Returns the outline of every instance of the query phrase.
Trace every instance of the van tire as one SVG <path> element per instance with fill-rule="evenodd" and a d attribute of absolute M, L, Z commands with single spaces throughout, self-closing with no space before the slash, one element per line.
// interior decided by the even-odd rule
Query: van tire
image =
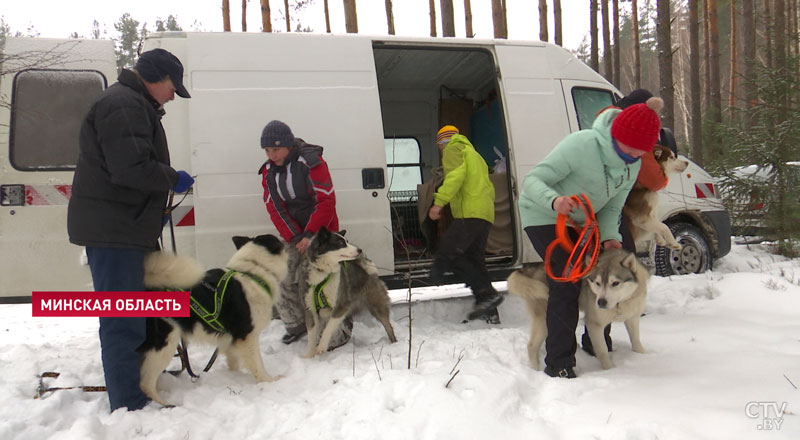
<path fill-rule="evenodd" d="M 712 255 L 710 246 L 700 229 L 689 223 L 675 223 L 668 225 L 676 240 L 684 247 L 680 250 L 673 250 L 665 247 L 657 246 L 655 254 L 656 275 L 661 276 L 680 275 L 705 272 L 711 268 Z"/>

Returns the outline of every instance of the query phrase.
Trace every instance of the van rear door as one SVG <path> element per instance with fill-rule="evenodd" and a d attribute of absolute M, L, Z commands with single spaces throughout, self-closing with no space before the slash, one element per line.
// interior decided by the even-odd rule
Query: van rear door
<path fill-rule="evenodd" d="M 311 144 L 321 145 L 333 179 L 340 225 L 352 242 L 362 248 L 384 273 L 390 272 L 394 265 L 386 183 L 386 161 L 380 108 L 371 39 L 355 36 L 320 36 L 289 33 L 271 34 L 187 33 L 184 38 L 165 38 L 156 42 L 171 51 L 171 44 L 183 56 L 188 70 L 192 97 L 188 102 L 188 136 L 190 140 L 192 172 L 197 175 L 194 193 L 196 255 L 205 265 L 221 267 L 233 252 L 232 235 L 254 235 L 268 232 L 277 233 L 266 212 L 260 176 L 256 173 L 267 157 L 260 146 L 261 130 L 271 120 L 280 120 L 288 124 L 296 136 Z M 166 118 L 178 117 L 180 109 Z"/>
<path fill-rule="evenodd" d="M 35 38 L 7 38 L 0 80 L 0 302 L 27 301 L 33 291 L 93 290 L 82 247 L 69 244 L 66 228 L 66 213 L 78 150 L 78 135 L 83 118 L 94 100 L 117 77 L 112 40 L 58 40 Z"/>

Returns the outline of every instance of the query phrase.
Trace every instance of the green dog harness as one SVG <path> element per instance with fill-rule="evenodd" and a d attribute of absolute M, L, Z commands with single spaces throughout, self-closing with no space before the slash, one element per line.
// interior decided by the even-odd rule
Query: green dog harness
<path fill-rule="evenodd" d="M 239 273 L 246 276 L 254 281 L 262 287 L 269 296 L 272 296 L 270 287 L 263 279 L 255 275 L 245 272 L 240 272 L 229 269 L 218 281 L 214 290 L 214 311 L 209 311 L 192 296 L 190 296 L 190 307 L 192 312 L 217 332 L 221 333 L 225 333 L 225 328 L 218 319 L 222 309 L 222 304 L 230 281 L 235 274 Z"/>
<path fill-rule="evenodd" d="M 332 308 L 328 302 L 324 294 L 324 288 L 331 278 L 331 274 L 329 274 L 324 280 L 314 286 L 314 291 L 313 298 L 316 311 L 318 312 L 322 309 L 327 308 Z M 345 268 L 346 268 L 348 262 L 344 261 L 339 264 Z"/>

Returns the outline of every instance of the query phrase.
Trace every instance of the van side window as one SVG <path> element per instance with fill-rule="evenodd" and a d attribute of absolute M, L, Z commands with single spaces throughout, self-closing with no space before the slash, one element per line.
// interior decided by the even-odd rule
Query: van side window
<path fill-rule="evenodd" d="M 585 88 L 579 88 L 577 87 L 572 89 L 572 95 L 579 124 L 579 130 L 591 128 L 593 124 L 598 112 L 603 109 L 614 104 L 614 98 L 612 92 L 608 90 Z"/>
<path fill-rule="evenodd" d="M 412 191 L 416 194 L 417 185 L 422 183 L 420 152 L 420 147 L 418 141 L 414 138 L 384 138 L 387 163 L 389 187 L 390 196 L 403 191 Z"/>
<path fill-rule="evenodd" d="M 9 142 L 9 159 L 14 168 L 23 171 L 38 171 L 71 170 L 75 168 L 79 146 L 79 132 L 83 119 L 97 96 L 105 89 L 107 84 L 105 76 L 97 71 L 67 70 L 24 70 L 15 75 L 11 100 L 11 122 Z"/>

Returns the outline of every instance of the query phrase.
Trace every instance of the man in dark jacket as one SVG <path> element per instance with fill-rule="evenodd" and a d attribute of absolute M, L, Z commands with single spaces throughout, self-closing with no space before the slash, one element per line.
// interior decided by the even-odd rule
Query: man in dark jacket
<path fill-rule="evenodd" d="M 80 133 L 80 148 L 68 210 L 67 227 L 71 243 L 85 246 L 95 291 L 143 291 L 143 262 L 146 253 L 157 250 L 169 191 L 186 192 L 194 181 L 188 172 L 171 169 L 166 137 L 161 121 L 164 104 L 174 99 L 174 94 L 186 98 L 191 97 L 183 84 L 183 66 L 176 56 L 163 49 L 155 49 L 142 54 L 133 70 L 123 69 L 116 82 L 100 95 L 85 117 Z M 144 407 L 149 400 L 139 387 L 140 354 L 136 351 L 145 338 L 146 318 L 101 318 L 99 331 L 104 372 L 111 410 L 125 407 L 132 411 Z"/>
<path fill-rule="evenodd" d="M 336 211 L 336 198 L 327 164 L 322 156 L 323 147 L 305 143 L 301 138 L 295 138 L 289 126 L 281 121 L 273 120 L 264 127 L 260 141 L 268 159 L 259 170 L 264 190 L 264 201 L 271 220 L 285 241 L 293 245 L 287 248 L 289 252 L 288 275 L 281 285 L 282 294 L 276 306 L 280 318 L 284 323 L 287 332 L 281 340 L 288 345 L 306 334 L 304 300 L 298 286 L 297 271 L 301 258 L 315 233 L 322 227 L 332 231 L 338 231 L 338 217 Z M 348 342 L 353 319 L 347 318 L 341 331 L 332 338 L 330 347 L 335 348 Z"/>

